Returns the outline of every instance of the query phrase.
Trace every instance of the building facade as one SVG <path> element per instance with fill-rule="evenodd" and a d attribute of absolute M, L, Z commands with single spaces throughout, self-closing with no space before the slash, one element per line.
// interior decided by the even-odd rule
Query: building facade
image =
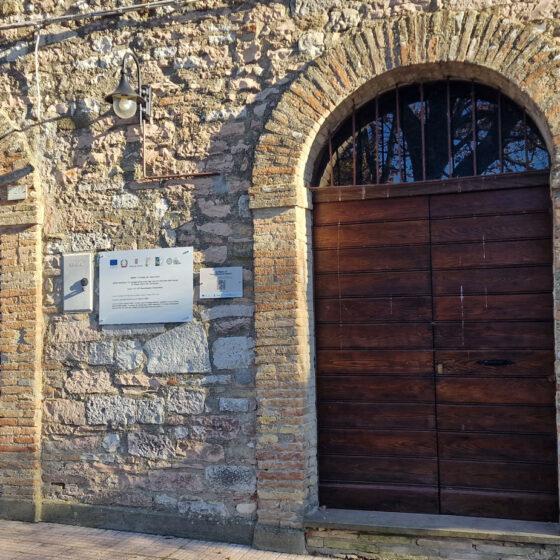
<path fill-rule="evenodd" d="M 242 542 L 269 549 L 331 553 L 429 555 L 442 550 L 456 559 L 475 554 L 555 557 L 558 516 L 554 344 L 557 335 L 556 310 L 557 189 L 560 184 L 560 59 L 558 2 L 375 2 L 324 0 L 170 2 L 111 13 L 103 2 L 41 2 L 41 8 L 15 0 L 3 2 L 0 54 L 1 197 L 0 214 L 0 516 L 13 519 L 56 521 Z M 378 436 L 329 451 L 334 436 L 325 420 L 336 416 L 348 442 L 358 424 L 343 424 L 362 414 L 355 398 L 342 395 L 346 381 L 330 387 L 322 380 L 317 397 L 317 371 L 336 362 L 322 350 L 341 349 L 346 375 L 361 367 L 349 353 L 355 349 L 399 351 L 381 368 L 386 378 L 401 355 L 402 375 L 413 376 L 414 360 L 404 352 L 420 346 L 431 354 L 430 376 L 438 375 L 435 338 L 406 345 L 392 320 L 380 321 L 382 328 L 343 342 L 352 327 L 337 319 L 320 319 L 323 296 L 341 302 L 340 273 L 357 286 L 348 269 L 319 269 L 319 250 L 339 250 L 352 233 L 340 224 L 365 211 L 356 224 L 374 220 L 378 200 L 394 198 L 399 213 L 407 203 L 395 186 L 373 196 L 365 178 L 334 184 L 332 141 L 344 122 L 357 146 L 351 116 L 381 95 L 417 84 L 467 83 L 486 87 L 523 114 L 525 168 L 504 167 L 504 136 L 500 131 L 498 172 L 509 184 L 484 188 L 495 196 L 489 223 L 518 219 L 510 231 L 520 231 L 524 214 L 541 214 L 540 230 L 488 239 L 488 243 L 542 240 L 503 265 L 521 271 L 515 279 L 499 269 L 491 295 L 533 297 L 508 304 L 508 321 L 519 321 L 488 342 L 443 343 L 439 350 L 501 351 L 479 356 L 494 382 L 470 388 L 480 396 L 451 402 L 501 408 L 488 416 L 492 422 L 504 412 L 520 429 L 458 429 L 454 446 L 477 451 L 461 456 L 461 470 L 477 461 L 497 463 L 499 472 L 516 472 L 503 483 L 480 482 L 475 500 L 474 482 L 445 483 L 441 443 L 448 433 L 415 417 L 399 444 L 381 444 L 400 424 L 365 426 Z M 195 255 L 193 322 L 99 325 L 98 272 L 94 276 L 94 310 L 85 314 L 63 312 L 63 254 L 192 246 Z M 436 466 L 438 482 L 363 479 L 369 466 L 354 479 L 324 466 L 327 455 L 363 455 L 368 465 L 386 463 L 385 473 L 403 464 L 395 447 L 415 445 L 424 432 L 436 433 L 436 452 L 425 452 Z M 119 120 L 103 100 L 117 85 L 121 61 L 130 48 L 139 58 L 143 81 L 154 89 L 153 118 L 143 131 L 136 120 Z M 370 513 L 377 511 L 508 518 L 548 524 L 453 532 L 453 527 L 402 528 Z M 217 300 L 199 298 L 199 270 L 208 267 L 243 267 L 243 297 Z M 417 183 L 438 182 L 410 199 L 477 188 L 487 180 L 455 181 L 450 165 L 445 176 L 421 176 Z M 409 397 L 370 397 L 392 410 L 404 402 L 431 406 L 435 422 L 444 418 L 437 399 L 419 398 L 422 389 L 413 379 Z M 459 198 L 460 216 L 482 220 L 489 202 L 477 211 L 465 210 L 466 198 Z M 461 495 L 461 507 L 441 506 L 446 489 Z M 336 226 L 337 243 L 322 245 L 323 225 Z M 498 194 L 507 190 L 527 192 L 508 207 Z M 353 384 L 350 392 L 387 394 L 387 385 L 374 389 Z M 475 154 L 481 126 L 473 115 L 471 152 Z M 346 509 L 364 511 L 350 522 L 334 517 Z M 524 478 L 544 481 L 542 486 L 507 486 Z M 502 500 L 502 513 L 484 514 L 488 503 Z M 535 144 L 542 152 L 537 166 L 527 164 Z M 384 313 L 375 310 L 369 320 L 351 319 L 345 323 L 372 323 Z M 375 499 L 389 487 L 396 491 L 380 505 Z M 459 141 L 449 140 L 450 159 L 458 155 Z M 341 185 L 359 185 L 358 194 L 349 197 Z M 406 177 L 406 157 L 398 172 L 413 185 L 417 176 Z M 342 391 L 337 413 L 326 405 Z M 500 366 L 520 368 L 503 380 Z M 489 315 L 484 334 L 502 318 Z M 397 219 L 437 219 L 431 210 L 427 218 L 412 214 Z M 394 296 L 383 290 L 365 294 L 372 298 Z M 462 282 L 456 301 L 470 294 Z M 379 408 L 363 412 L 374 419 L 382 415 Z M 355 487 L 363 502 L 347 500 Z M 405 269 L 416 279 L 422 266 Z M 431 294 L 436 294 L 431 254 Z M 338 203 L 341 214 L 324 217 Z M 415 151 L 402 140 L 395 149 Z M 469 318 L 449 319 L 463 328 Z M 357 375 L 372 374 L 370 362 Z M 531 149 L 526 130 L 537 136 Z M 26 19 L 43 25 L 17 26 Z M 391 210 L 376 221 L 389 223 Z M 322 323 L 338 325 L 332 335 Z M 426 507 L 433 494 L 439 505 Z M 354 247 L 376 246 L 359 240 Z M 394 390 L 403 396 L 406 382 Z"/>

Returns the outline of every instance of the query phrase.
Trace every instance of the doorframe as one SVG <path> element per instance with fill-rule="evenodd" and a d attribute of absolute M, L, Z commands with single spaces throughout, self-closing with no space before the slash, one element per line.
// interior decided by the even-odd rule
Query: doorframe
<path fill-rule="evenodd" d="M 335 126 L 350 114 L 353 106 L 397 85 L 423 80 L 454 79 L 473 79 L 500 90 L 527 111 L 543 135 L 551 157 L 550 183 L 555 225 L 560 214 L 560 80 L 556 73 L 560 49 L 548 35 L 539 32 L 533 24 L 517 23 L 487 13 L 444 11 L 415 14 L 373 22 L 364 31 L 344 36 L 336 46 L 308 65 L 281 97 L 265 127 L 256 150 L 250 192 L 254 226 L 256 391 L 258 402 L 256 458 L 258 510 L 254 542 L 257 547 L 291 551 L 305 550 L 303 523 L 305 515 L 318 508 L 317 487 L 313 278 L 311 235 L 312 203 L 309 188 L 314 162 Z M 560 278 L 560 265 L 555 250 L 555 278 Z M 560 250 L 560 236 L 555 227 L 554 247 Z M 555 311 L 559 313 L 558 292 L 555 288 Z M 555 372 L 560 373 L 558 360 Z"/>

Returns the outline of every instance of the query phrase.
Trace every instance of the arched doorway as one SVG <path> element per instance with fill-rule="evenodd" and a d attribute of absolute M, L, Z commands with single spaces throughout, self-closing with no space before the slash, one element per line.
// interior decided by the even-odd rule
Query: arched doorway
<path fill-rule="evenodd" d="M 549 156 L 535 124 L 518 105 L 497 91 L 475 83 L 449 80 L 396 88 L 361 106 L 333 132 L 316 161 L 313 217 L 320 503 L 335 508 L 434 513 L 554 521 L 558 512 L 553 310 L 552 217 L 548 180 Z"/>

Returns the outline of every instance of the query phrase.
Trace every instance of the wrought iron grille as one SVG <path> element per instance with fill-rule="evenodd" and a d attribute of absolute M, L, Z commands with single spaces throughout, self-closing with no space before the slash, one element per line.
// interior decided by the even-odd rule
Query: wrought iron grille
<path fill-rule="evenodd" d="M 543 170 L 549 168 L 549 156 L 543 139 L 534 123 L 524 110 L 502 93 L 489 87 L 473 82 L 448 80 L 398 87 L 377 97 L 358 109 L 332 133 L 316 164 L 313 185 L 318 186 L 335 186 L 398 183 Z"/>

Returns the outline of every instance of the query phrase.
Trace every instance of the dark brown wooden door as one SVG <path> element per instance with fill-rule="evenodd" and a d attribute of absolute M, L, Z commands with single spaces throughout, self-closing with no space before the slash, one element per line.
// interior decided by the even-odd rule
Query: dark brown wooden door
<path fill-rule="evenodd" d="M 315 203 L 314 226 L 320 499 L 322 505 L 341 508 L 434 513 L 556 521 L 558 508 L 553 361 L 552 261 L 550 200 L 547 186 L 381 199 Z"/>

